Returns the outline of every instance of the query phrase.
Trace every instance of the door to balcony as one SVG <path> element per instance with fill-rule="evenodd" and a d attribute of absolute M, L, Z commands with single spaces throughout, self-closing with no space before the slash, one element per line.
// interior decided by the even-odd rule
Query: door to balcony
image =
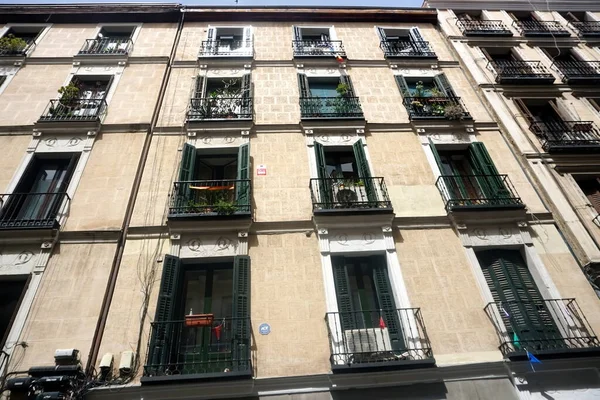
<path fill-rule="evenodd" d="M 18 310 L 19 304 L 27 288 L 27 280 L 22 276 L 17 276 L 15 277 L 4 277 L 0 282 L 0 349 L 3 349 L 11 327 Z"/>
<path fill-rule="evenodd" d="M 223 78 L 206 78 L 202 76 L 197 77 L 195 90 L 191 100 L 190 109 L 188 113 L 188 122 L 211 120 L 222 120 L 235 121 L 243 119 L 252 119 L 253 115 L 252 92 L 250 74 L 245 74 L 241 77 Z"/>
<path fill-rule="evenodd" d="M 300 97 L 301 119 L 363 119 L 364 117 L 358 97 L 356 97 L 350 78 L 347 76 L 333 77 L 308 77 L 304 74 L 298 74 Z"/>

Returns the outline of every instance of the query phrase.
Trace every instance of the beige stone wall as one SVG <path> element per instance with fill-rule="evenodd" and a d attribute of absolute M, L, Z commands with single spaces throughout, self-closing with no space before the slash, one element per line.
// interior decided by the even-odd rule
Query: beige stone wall
<path fill-rule="evenodd" d="M 251 281 L 252 327 L 255 349 L 255 377 L 260 378 L 283 376 L 309 375 L 326 373 L 330 370 L 327 331 L 324 319 L 326 310 L 325 305 L 324 290 L 318 242 L 315 235 L 308 237 L 303 233 L 289 234 L 250 236 L 249 251 L 251 259 Z M 258 326 L 264 322 L 270 323 L 271 333 L 265 336 L 258 334 Z"/>
<path fill-rule="evenodd" d="M 478 96 L 474 88 L 464 72 L 461 68 L 444 68 L 443 71 L 447 77 L 456 95 L 461 98 L 466 109 L 471 115 L 475 122 L 493 122 L 491 115 L 486 108 Z"/>
<path fill-rule="evenodd" d="M 198 74 L 197 68 L 173 68 L 171 72 L 167 88 L 161 109 L 157 125 L 158 127 L 181 126 L 185 125 L 186 113 L 195 85 L 195 78 Z"/>
<path fill-rule="evenodd" d="M 37 121 L 48 105 L 50 100 L 58 97 L 58 89 L 64 84 L 67 79 L 72 66 L 70 64 L 52 65 L 39 65 L 27 64 L 20 69 L 0 96 L 0 124 L 7 126 L 16 125 L 30 125 Z"/>
<path fill-rule="evenodd" d="M 359 98 L 366 120 L 372 123 L 409 123 L 407 110 L 402 103 L 402 97 L 395 81 L 394 75 L 390 69 L 386 67 L 355 67 L 347 69 L 356 93 Z"/>
<path fill-rule="evenodd" d="M 300 118 L 299 94 L 296 69 L 292 67 L 260 67 L 252 70 L 252 79 L 254 90 L 254 102 L 255 124 L 294 124 L 299 122 Z"/>
<path fill-rule="evenodd" d="M 0 157 L 0 193 L 5 193 L 16 171 L 26 154 L 27 147 L 31 141 L 31 134 L 25 135 L 4 135 L 0 136 L 0 147 L 2 150 L 2 157 Z"/>
<path fill-rule="evenodd" d="M 380 40 L 375 29 L 375 25 L 369 24 L 345 23 L 335 23 L 335 30 L 339 40 L 342 40 L 348 58 L 352 60 L 384 60 L 384 54 L 380 47 Z"/>
<path fill-rule="evenodd" d="M 293 56 L 292 42 L 294 39 L 292 25 L 287 23 L 272 22 L 262 22 L 253 24 L 254 30 L 254 38 L 255 60 L 291 60 Z"/>
<path fill-rule="evenodd" d="M 31 55 L 33 57 L 72 57 L 78 53 L 84 45 L 86 40 L 95 38 L 97 30 L 97 24 L 53 24 L 46 34 L 37 45 Z"/>
<path fill-rule="evenodd" d="M 435 185 L 435 180 L 432 170 L 417 136 L 411 130 L 402 132 L 372 132 L 366 139 L 367 146 L 370 157 L 373 176 L 383 176 L 396 216 L 400 217 L 417 216 L 446 215 L 441 195 Z"/>
<path fill-rule="evenodd" d="M 312 206 L 309 187 L 310 178 L 307 148 L 304 136 L 299 133 L 289 133 L 267 133 L 259 134 L 251 138 L 250 143 L 253 178 L 253 203 L 255 207 L 255 221 L 259 222 L 272 221 L 288 221 L 309 220 L 312 216 Z M 255 176 L 256 167 L 261 164 L 267 165 L 267 176 Z"/>
<path fill-rule="evenodd" d="M 158 64 L 133 64 L 126 67 L 108 107 L 107 117 L 104 121 L 105 124 L 123 124 L 150 123 L 157 99 L 166 65 Z"/>
<path fill-rule="evenodd" d="M 138 57 L 152 57 L 161 56 L 165 57 L 169 56 L 172 48 L 177 30 L 177 24 L 173 23 L 144 23 L 134 44 L 131 56 Z"/>
<path fill-rule="evenodd" d="M 494 329 L 484 311 L 485 304 L 471 266 L 466 257 L 465 251 L 457 235 L 451 228 L 442 229 L 402 230 L 396 236 L 396 247 L 404 280 L 412 306 L 421 308 L 426 328 L 432 343 L 433 353 L 439 363 L 498 361 L 501 356 L 497 349 L 498 343 Z"/>
<path fill-rule="evenodd" d="M 208 24 L 203 22 L 186 22 L 183 27 L 176 52 L 175 60 L 180 61 L 188 61 L 197 59 L 202 41 L 206 40 Z"/>
<path fill-rule="evenodd" d="M 116 133 L 112 134 L 102 134 L 97 138 L 79 184 L 71 203 L 67 220 L 64 230 L 105 230 L 120 229 L 122 225 L 125 211 L 138 165 L 145 135 L 144 133 Z"/>
<path fill-rule="evenodd" d="M 116 244 L 102 243 L 68 244 L 62 243 L 55 248 L 44 273 L 19 341 L 27 342 L 27 349 L 16 346 L 11 358 L 10 369 L 23 371 L 32 366 L 47 365 L 54 365 L 54 350 L 64 348 L 75 348 L 79 350 L 84 365 L 87 360 L 116 247 Z"/>

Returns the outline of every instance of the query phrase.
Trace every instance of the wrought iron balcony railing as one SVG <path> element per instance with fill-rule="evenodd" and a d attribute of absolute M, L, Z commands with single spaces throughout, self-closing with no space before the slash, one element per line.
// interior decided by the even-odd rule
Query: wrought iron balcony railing
<path fill-rule="evenodd" d="M 459 19 L 456 24 L 462 32 L 464 36 L 487 36 L 508 37 L 513 36 L 513 34 L 502 21 L 496 20 L 469 20 Z"/>
<path fill-rule="evenodd" d="M 507 358 L 527 358 L 526 352 L 532 353 L 537 357 L 550 354 L 591 351 L 600 352 L 600 342 L 574 298 L 568 299 L 554 299 L 539 301 L 517 301 L 495 302 L 489 303 L 484 309 L 495 328 L 500 344 L 499 349 Z"/>
<path fill-rule="evenodd" d="M 253 119 L 253 99 L 250 97 L 234 97 L 230 98 L 222 97 L 206 97 L 204 98 L 192 98 L 190 102 L 190 108 L 187 115 L 188 121 L 195 121 L 219 119 L 234 120 Z"/>
<path fill-rule="evenodd" d="M 524 208 L 524 205 L 507 175 L 442 175 L 436 180 L 436 185 L 442 196 L 447 212 L 466 209 L 492 209 L 515 208 Z"/>
<path fill-rule="evenodd" d="M 78 54 L 81 55 L 128 55 L 132 49 L 133 44 L 131 39 L 95 38 L 97 39 L 87 39 L 85 43 Z"/>
<path fill-rule="evenodd" d="M 152 322 L 143 377 L 177 377 L 187 375 L 193 375 L 203 377 L 220 376 L 251 375 L 250 318 L 218 318 L 211 315 L 204 315 L 203 319 L 178 321 Z"/>
<path fill-rule="evenodd" d="M 57 193 L 20 193 L 4 194 L 0 195 L 0 230 L 21 229 L 55 229 L 59 227 L 59 217 L 67 213 L 66 212 L 70 202 L 70 198 L 66 192 L 61 192 Z"/>
<path fill-rule="evenodd" d="M 563 82 L 569 84 L 600 84 L 600 62 L 594 61 L 557 60 L 551 65 L 557 70 L 561 77 Z"/>
<path fill-rule="evenodd" d="M 201 45 L 198 57 L 200 58 L 207 57 L 253 57 L 253 40 L 212 40 L 210 41 L 203 41 Z"/>
<path fill-rule="evenodd" d="M 466 111 L 464 106 L 460 97 L 404 97 L 403 102 L 409 114 L 410 120 L 423 119 L 441 119 L 456 120 L 471 119 L 470 114 Z"/>
<path fill-rule="evenodd" d="M 358 212 L 368 210 L 387 212 L 392 212 L 392 205 L 385 185 L 384 178 L 380 177 L 370 177 L 368 178 L 318 178 L 310 180 L 311 197 L 313 205 L 313 210 L 315 213 L 336 211 L 337 212 Z"/>
<path fill-rule="evenodd" d="M 340 96 L 336 97 L 300 97 L 301 119 L 363 119 L 364 117 L 359 98 L 354 96 Z"/>
<path fill-rule="evenodd" d="M 54 122 L 97 121 L 106 113 L 107 104 L 104 99 L 75 99 L 71 100 L 57 99 L 52 99 L 49 103 L 41 117 L 39 118 L 38 122 Z"/>
<path fill-rule="evenodd" d="M 600 21 L 573 21 L 569 23 L 577 30 L 577 32 L 579 37 L 600 37 Z"/>
<path fill-rule="evenodd" d="M 384 40 L 380 42 L 380 48 L 383 50 L 385 57 L 392 58 L 437 58 L 436 53 L 429 47 L 429 42 L 425 41 L 399 40 Z"/>
<path fill-rule="evenodd" d="M 208 216 L 235 216 L 250 215 L 251 211 L 251 184 L 249 179 L 237 179 L 235 180 L 206 180 L 184 181 L 174 182 L 173 189 L 170 200 L 169 211 L 168 218 L 186 218 Z"/>
<path fill-rule="evenodd" d="M 327 313 L 325 317 L 328 331 L 331 355 L 330 360 L 332 369 L 340 369 L 374 367 L 388 367 L 411 364 L 435 364 L 431 346 L 420 310 L 415 307 L 405 309 L 394 309 L 374 311 L 334 312 Z"/>
<path fill-rule="evenodd" d="M 563 152 L 567 153 L 588 152 L 600 152 L 600 131 L 592 121 L 549 121 L 533 121 L 530 125 L 530 130 L 540 138 L 544 151 L 550 153 Z"/>
<path fill-rule="evenodd" d="M 512 25 L 519 31 L 522 36 L 548 36 L 561 37 L 570 36 L 570 32 L 557 21 L 536 21 L 538 20 L 523 21 L 515 20 Z"/>
<path fill-rule="evenodd" d="M 501 84 L 551 84 L 554 82 L 555 78 L 545 66 L 539 61 L 498 60 L 494 61 L 489 61 L 488 68 L 496 72 L 496 83 Z"/>
<path fill-rule="evenodd" d="M 335 57 L 333 56 L 347 57 L 341 40 L 293 40 L 292 45 L 295 58 L 296 57 Z"/>

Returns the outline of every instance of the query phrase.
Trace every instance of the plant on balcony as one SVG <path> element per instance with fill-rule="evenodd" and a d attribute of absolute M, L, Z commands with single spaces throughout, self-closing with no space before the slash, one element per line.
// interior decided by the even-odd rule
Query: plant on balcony
<path fill-rule="evenodd" d="M 349 97 L 349 96 L 351 93 L 350 86 L 347 84 L 343 83 L 339 83 L 337 87 L 336 86 L 336 91 L 338 94 L 338 96 L 345 97 Z"/>
<path fill-rule="evenodd" d="M 222 199 L 219 199 L 216 203 L 214 207 L 214 211 L 219 215 L 231 215 L 235 213 L 236 211 L 236 205 L 231 201 L 226 200 Z"/>
<path fill-rule="evenodd" d="M 242 100 L 247 90 L 239 87 L 239 80 L 233 79 L 222 81 L 223 85 L 222 87 L 214 90 L 209 94 L 209 98 L 203 104 L 201 112 L 208 118 L 237 118 L 238 116 L 237 112 L 242 104 Z"/>
<path fill-rule="evenodd" d="M 78 85 L 72 82 L 67 85 L 59 88 L 58 93 L 61 95 L 59 99 L 58 103 L 53 103 L 53 105 L 49 110 L 50 115 L 54 116 L 67 117 L 72 115 L 75 110 L 79 107 L 79 103 L 80 89 Z"/>
<path fill-rule="evenodd" d="M 23 51 L 27 45 L 27 42 L 21 38 L 17 37 L 12 34 L 7 35 L 7 36 L 0 38 L 0 52 L 11 54 L 19 53 Z"/>
<path fill-rule="evenodd" d="M 197 213 L 199 214 L 211 212 L 212 210 L 209 206 L 209 204 L 204 201 L 199 201 L 189 200 L 187 206 L 188 209 L 190 213 Z"/>
<path fill-rule="evenodd" d="M 447 119 L 452 120 L 462 120 L 464 117 L 464 112 L 462 107 L 458 104 L 454 103 L 449 103 L 451 104 L 447 104 L 444 108 L 444 114 L 443 114 Z"/>

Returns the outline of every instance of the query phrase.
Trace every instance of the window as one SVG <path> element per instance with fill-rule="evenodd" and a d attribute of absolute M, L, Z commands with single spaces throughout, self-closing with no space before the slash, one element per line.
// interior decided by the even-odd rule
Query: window
<path fill-rule="evenodd" d="M 195 120 L 218 119 L 252 119 L 253 115 L 252 98 L 252 90 L 250 74 L 245 74 L 241 77 L 223 78 L 208 78 L 201 76 L 197 78 L 195 90 L 191 102 L 191 109 L 188 115 L 188 119 Z"/>
<path fill-rule="evenodd" d="M 594 108 L 596 111 L 600 112 L 600 98 L 587 98 L 590 103 Z"/>
<path fill-rule="evenodd" d="M 208 28 L 207 39 L 203 44 L 200 52 L 200 56 L 232 56 L 253 57 L 252 32 L 251 27 L 247 26 L 245 27 L 212 27 Z"/>
<path fill-rule="evenodd" d="M 306 27 L 294 26 L 294 39 L 292 43 L 295 57 L 300 56 L 306 56 L 310 57 L 315 56 L 319 57 L 324 56 L 336 57 L 340 63 L 346 55 L 341 41 L 336 40 L 335 33 L 333 27 Z"/>
<path fill-rule="evenodd" d="M 301 114 L 302 118 L 363 118 L 362 110 L 358 99 L 355 94 L 353 86 L 349 76 L 344 75 L 336 77 L 314 76 L 310 76 L 300 73 L 298 77 L 300 96 Z"/>
<path fill-rule="evenodd" d="M 20 277 L 15 279 L 8 279 L 5 276 L 0 282 L 0 349 L 2 349 L 6 341 L 20 302 L 23 295 L 26 289 L 27 284 L 27 280 Z"/>
<path fill-rule="evenodd" d="M 304 27 L 294 26 L 294 32 L 295 40 L 311 41 L 316 42 L 328 42 L 333 36 L 333 29 L 329 27 Z"/>
<path fill-rule="evenodd" d="M 596 212 L 600 214 L 600 177 L 596 176 L 583 175 L 581 176 L 574 176 L 574 178 L 580 188 L 587 198 L 589 202 L 592 206 Z"/>
<path fill-rule="evenodd" d="M 429 48 L 429 43 L 424 40 L 418 28 L 403 29 L 395 28 L 386 28 L 378 27 L 377 30 L 381 42 L 381 46 L 386 56 L 398 57 L 407 56 L 412 57 L 416 56 L 421 57 L 435 57 L 435 53 Z"/>
<path fill-rule="evenodd" d="M 13 26 L 7 30 L 0 40 L 0 55 L 24 55 L 27 51 L 35 42 L 35 41 L 43 30 L 43 28 L 38 26 Z"/>
<path fill-rule="evenodd" d="M 112 26 L 103 26 L 95 39 L 86 41 L 84 48 L 80 52 L 80 54 L 127 54 L 130 48 L 132 36 L 136 28 L 135 26 Z"/>

